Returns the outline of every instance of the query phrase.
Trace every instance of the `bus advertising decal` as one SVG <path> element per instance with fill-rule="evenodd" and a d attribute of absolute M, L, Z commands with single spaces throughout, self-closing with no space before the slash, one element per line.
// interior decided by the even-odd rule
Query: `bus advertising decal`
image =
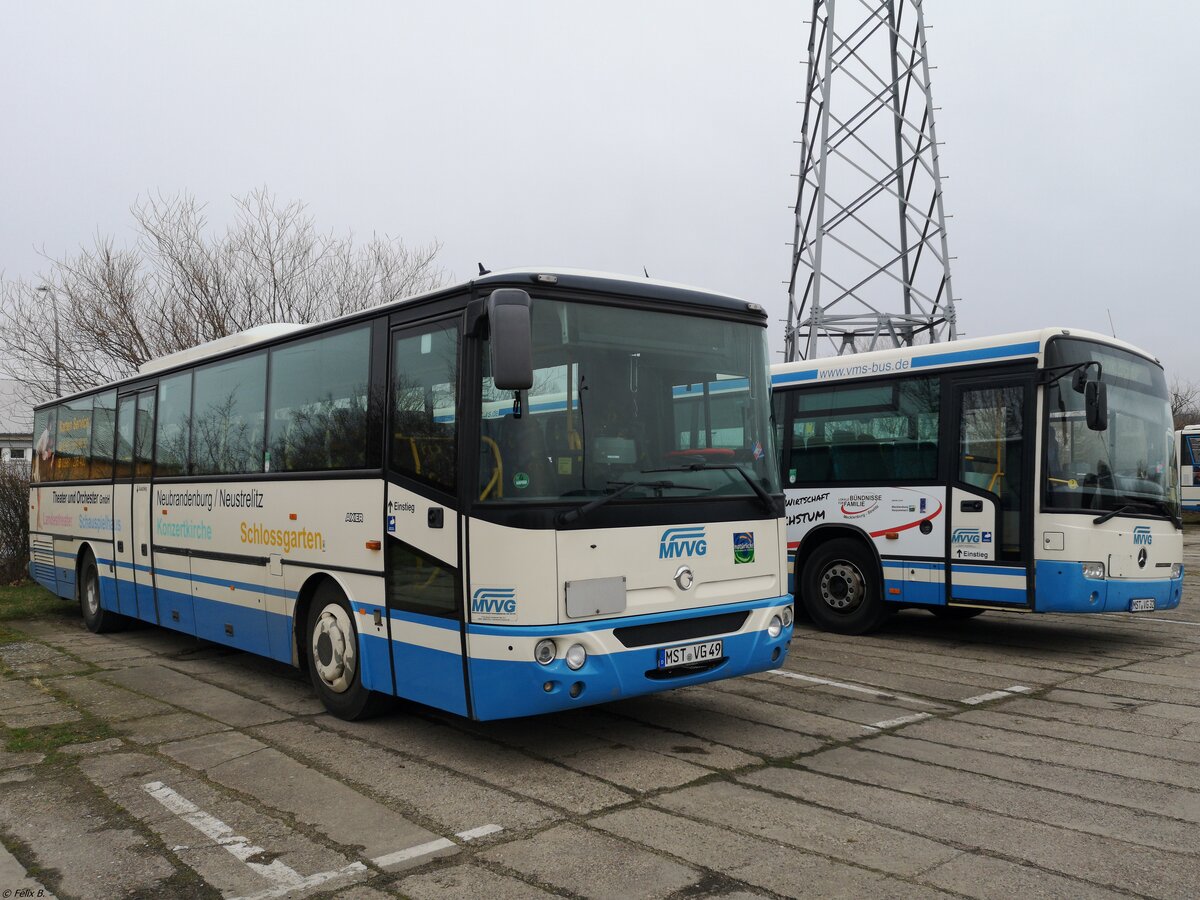
<path fill-rule="evenodd" d="M 881 494 L 852 494 L 847 497 L 839 499 L 840 510 L 845 518 L 858 518 L 869 514 L 875 510 L 883 499 Z"/>
<path fill-rule="evenodd" d="M 733 537 L 733 552 L 735 564 L 742 564 L 753 563 L 755 559 L 755 541 L 753 532 L 734 532 Z"/>
<path fill-rule="evenodd" d="M 485 622 L 507 621 L 514 620 L 517 615 L 517 600 L 515 588 L 479 588 L 473 592 L 471 604 L 472 621 Z"/>

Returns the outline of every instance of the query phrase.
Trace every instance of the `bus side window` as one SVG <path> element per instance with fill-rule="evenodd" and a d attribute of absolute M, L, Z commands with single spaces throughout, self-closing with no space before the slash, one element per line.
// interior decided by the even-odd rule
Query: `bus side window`
<path fill-rule="evenodd" d="M 457 411 L 456 407 L 459 342 L 457 325 L 448 323 L 439 323 L 399 331 L 394 335 L 392 345 L 393 405 L 390 467 L 452 493 L 456 490 Z"/>

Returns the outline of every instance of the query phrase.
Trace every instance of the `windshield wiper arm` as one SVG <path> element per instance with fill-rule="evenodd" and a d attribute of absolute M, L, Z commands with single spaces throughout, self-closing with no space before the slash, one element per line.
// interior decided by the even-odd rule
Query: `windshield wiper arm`
<path fill-rule="evenodd" d="M 566 525 L 576 521 L 598 508 L 628 492 L 636 487 L 642 487 L 654 489 L 699 489 L 686 485 L 682 485 L 669 481 L 635 481 L 622 482 L 610 481 L 609 485 L 620 485 L 615 491 L 597 498 L 581 506 L 558 513 L 556 520 L 559 525 Z"/>
<path fill-rule="evenodd" d="M 746 481 L 763 504 L 766 511 L 774 515 L 776 511 L 772 497 L 757 481 L 738 464 L 717 464 L 693 463 L 682 466 L 649 470 L 645 470 L 647 474 L 652 473 L 674 471 L 730 470 L 735 471 Z"/>
<path fill-rule="evenodd" d="M 1103 524 L 1113 518 L 1131 511 L 1136 511 L 1139 507 L 1145 509 L 1144 505 L 1140 504 L 1126 504 L 1105 513 L 1093 519 L 1093 525 Z"/>
<path fill-rule="evenodd" d="M 1093 520 L 1093 524 L 1102 524 L 1117 516 L 1133 511 L 1149 509 L 1159 511 L 1164 515 L 1178 528 L 1182 528 L 1182 519 L 1175 516 L 1165 500 L 1148 498 L 1128 501 L 1118 508 L 1107 512 Z"/>

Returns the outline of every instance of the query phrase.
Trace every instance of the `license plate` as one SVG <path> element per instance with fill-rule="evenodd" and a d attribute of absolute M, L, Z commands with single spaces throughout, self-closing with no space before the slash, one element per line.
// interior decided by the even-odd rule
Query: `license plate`
<path fill-rule="evenodd" d="M 1130 612 L 1148 611 L 1153 611 L 1155 608 L 1155 598 L 1135 598 L 1131 600 Z"/>
<path fill-rule="evenodd" d="M 723 653 L 723 644 L 721 640 L 716 640 L 702 643 L 662 648 L 658 651 L 658 668 L 662 669 L 719 659 Z"/>

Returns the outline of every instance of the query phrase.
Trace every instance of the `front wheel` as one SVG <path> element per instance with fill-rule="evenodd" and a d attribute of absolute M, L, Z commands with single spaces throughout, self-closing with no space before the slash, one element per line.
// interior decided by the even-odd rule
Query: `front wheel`
<path fill-rule="evenodd" d="M 340 589 L 328 582 L 319 588 L 309 610 L 306 646 L 308 667 L 313 686 L 326 709 L 339 718 L 352 721 L 371 717 L 387 709 L 389 697 L 367 689 L 362 684 L 358 638 L 350 608 Z"/>
<path fill-rule="evenodd" d="M 873 555 L 859 541 L 840 537 L 818 547 L 806 562 L 801 579 L 800 600 L 815 624 L 824 630 L 845 634 L 863 634 L 877 627 L 888 614 L 882 598 L 880 569 Z"/>
<path fill-rule="evenodd" d="M 83 563 L 78 584 L 78 594 L 82 616 L 85 626 L 93 633 L 111 632 L 120 628 L 124 621 L 124 617 L 102 607 L 98 569 L 94 556 L 88 551 Z"/>

